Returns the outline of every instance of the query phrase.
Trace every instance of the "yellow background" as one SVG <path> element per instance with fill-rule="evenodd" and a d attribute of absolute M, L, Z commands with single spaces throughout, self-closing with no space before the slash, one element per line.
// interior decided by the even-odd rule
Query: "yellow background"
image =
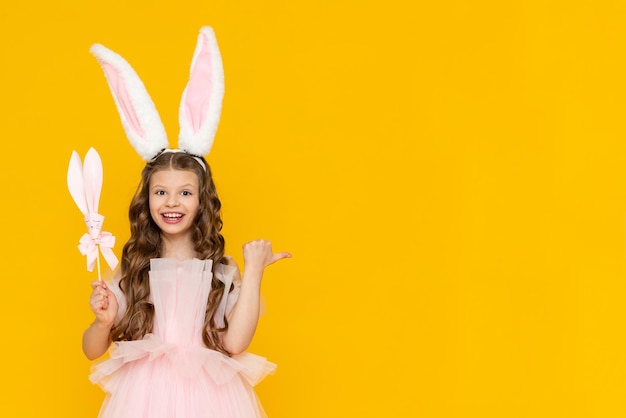
<path fill-rule="evenodd" d="M 4 1 L 0 7 L 1 203 L 0 371 L 0 417 L 91 417 L 97 414 L 104 393 L 87 380 L 90 364 L 79 349 L 82 330 L 93 320 L 88 305 L 90 274 L 75 246 L 85 227 L 64 183 L 71 150 L 84 154 L 93 145 L 104 159 L 104 186 L 100 210 L 106 217 L 105 228 L 118 236 L 117 255 L 128 236 L 127 207 L 143 165 L 126 140 L 102 71 L 87 49 L 98 41 L 126 57 L 144 80 L 175 146 L 178 105 L 200 26 L 213 25 L 224 58 L 226 89 L 222 119 L 210 160 L 223 203 L 227 250 L 241 262 L 240 244 L 259 237 L 270 239 L 277 250 L 292 250 L 294 258 L 271 267 L 263 284 L 267 308 L 251 350 L 279 363 L 279 370 L 256 388 L 270 417 L 626 417 L 626 339 L 624 332 L 626 284 L 626 3 L 617 0 L 569 1 L 521 0 L 389 1 L 112 1 L 106 2 L 64 1 Z"/>

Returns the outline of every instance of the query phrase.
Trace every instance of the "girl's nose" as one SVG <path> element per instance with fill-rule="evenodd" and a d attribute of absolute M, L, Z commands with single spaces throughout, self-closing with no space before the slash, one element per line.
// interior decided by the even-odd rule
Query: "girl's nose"
<path fill-rule="evenodd" d="M 166 204 L 166 205 L 170 207 L 177 206 L 178 204 L 178 199 L 177 195 L 173 194 L 170 194 L 168 197 Z"/>

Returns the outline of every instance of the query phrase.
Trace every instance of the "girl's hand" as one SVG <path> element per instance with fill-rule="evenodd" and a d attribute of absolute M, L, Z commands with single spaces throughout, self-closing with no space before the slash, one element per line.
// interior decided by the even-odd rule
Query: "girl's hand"
<path fill-rule="evenodd" d="M 279 260 L 286 258 L 291 258 L 291 253 L 285 252 L 273 253 L 271 242 L 264 240 L 256 240 L 244 244 L 243 249 L 244 262 L 246 270 L 255 270 L 261 272 L 268 266 Z"/>
<path fill-rule="evenodd" d="M 118 309 L 118 302 L 113 292 L 108 287 L 104 281 L 98 281 L 98 280 L 91 283 L 93 290 L 90 299 L 90 307 L 96 316 L 96 320 L 94 323 L 102 326 L 112 328 Z"/>

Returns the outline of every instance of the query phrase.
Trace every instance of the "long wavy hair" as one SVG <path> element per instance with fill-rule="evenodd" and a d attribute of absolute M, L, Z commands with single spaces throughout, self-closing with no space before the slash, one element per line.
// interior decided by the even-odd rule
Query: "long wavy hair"
<path fill-rule="evenodd" d="M 149 204 L 149 182 L 155 172 L 165 170 L 184 170 L 193 172 L 197 175 L 199 183 L 199 208 L 192 227 L 192 239 L 195 244 L 195 251 L 199 259 L 213 259 L 213 273 L 218 263 L 226 263 L 224 256 L 225 241 L 220 232 L 223 225 L 220 213 L 221 207 L 209 166 L 202 157 L 195 157 L 183 152 L 163 152 L 143 168 L 141 181 L 131 202 L 129 212 L 131 235 L 122 251 L 120 287 L 126 298 L 127 308 L 121 320 L 111 331 L 112 341 L 128 341 L 141 339 L 145 335 L 153 331 L 154 317 L 154 307 L 150 300 L 149 273 L 150 259 L 162 256 L 162 242 L 160 230 L 150 215 Z M 217 279 L 214 273 L 206 307 L 203 337 L 204 344 L 209 348 L 228 354 L 222 343 L 220 335 L 228 329 L 228 321 L 223 328 L 216 327 L 213 317 L 222 297 L 224 284 Z M 195 158 L 200 158 L 205 165 L 205 170 Z"/>

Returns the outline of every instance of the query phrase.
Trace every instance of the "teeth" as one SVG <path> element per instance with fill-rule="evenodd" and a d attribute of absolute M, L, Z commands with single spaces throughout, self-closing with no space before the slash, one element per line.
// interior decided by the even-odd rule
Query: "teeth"
<path fill-rule="evenodd" d="M 163 216 L 169 218 L 178 218 L 182 217 L 182 214 L 178 213 L 164 213 Z"/>

